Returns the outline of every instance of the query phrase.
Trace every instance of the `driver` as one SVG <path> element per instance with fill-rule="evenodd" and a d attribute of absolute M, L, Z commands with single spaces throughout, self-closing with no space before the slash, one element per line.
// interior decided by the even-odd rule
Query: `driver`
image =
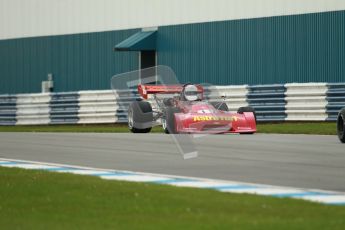
<path fill-rule="evenodd" d="M 200 99 L 200 98 L 199 94 L 198 89 L 195 85 L 189 84 L 185 86 L 184 87 L 184 88 L 182 92 L 182 99 L 186 101 L 196 101 Z"/>

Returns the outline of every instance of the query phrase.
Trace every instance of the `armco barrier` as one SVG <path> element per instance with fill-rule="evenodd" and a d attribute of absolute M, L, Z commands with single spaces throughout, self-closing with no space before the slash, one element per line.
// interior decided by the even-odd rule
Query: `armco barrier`
<path fill-rule="evenodd" d="M 15 95 L 0 95 L 0 125 L 15 125 L 17 120 L 16 117 L 16 103 L 17 99 Z"/>
<path fill-rule="evenodd" d="M 345 107 L 345 83 L 329 83 L 331 84 L 327 84 L 327 89 L 328 89 L 326 94 L 327 106 L 326 105 L 327 120 L 335 120 L 337 116 L 337 115 L 341 108 Z"/>
<path fill-rule="evenodd" d="M 50 110 L 49 105 L 50 99 L 50 95 L 46 93 L 42 94 L 18 94 L 16 104 L 16 111 L 17 125 L 40 124 L 50 124 Z"/>
<path fill-rule="evenodd" d="M 118 113 L 117 112 L 118 105 L 117 105 L 115 96 L 113 92 L 109 90 L 102 91 L 83 91 L 79 92 L 79 97 L 78 112 L 79 116 L 78 117 L 78 123 L 84 124 L 89 123 L 113 123 L 118 122 L 116 118 Z"/>
<path fill-rule="evenodd" d="M 248 86 L 246 85 L 241 85 L 237 86 L 214 86 L 206 87 L 205 90 L 205 94 L 207 98 L 211 101 L 220 101 L 220 97 L 223 96 L 226 103 L 230 110 L 235 111 L 240 107 L 247 106 L 248 106 L 248 101 L 247 103 L 246 97 L 248 93 Z"/>
<path fill-rule="evenodd" d="M 79 106 L 79 93 L 77 92 L 71 92 L 69 93 L 51 94 L 51 99 L 49 104 L 50 110 L 50 123 L 53 124 L 73 124 L 78 123 L 79 117 L 78 119 L 79 113 L 78 114 Z"/>
<path fill-rule="evenodd" d="M 261 121 L 284 121 L 286 116 L 285 109 L 286 102 L 285 99 L 285 93 L 286 89 L 284 85 L 259 85 L 255 86 L 249 86 L 249 90 L 247 95 L 247 99 L 249 106 L 253 107 L 256 111 L 257 119 Z"/>
<path fill-rule="evenodd" d="M 343 107 L 345 107 L 345 83 L 290 83 L 283 85 L 258 85 L 252 86 L 248 85 L 232 86 L 210 86 L 205 88 L 205 93 L 207 98 L 212 101 L 219 100 L 222 95 L 226 103 L 231 111 L 235 111 L 242 106 L 250 106 L 254 107 L 257 113 L 257 117 L 259 121 L 314 121 L 335 120 L 338 112 Z M 127 110 L 129 103 L 140 97 L 135 90 L 120 90 L 116 91 L 108 90 L 100 90 L 98 91 L 85 91 L 62 93 L 46 93 L 32 94 L 0 95 L 0 125 L 56 124 L 73 124 L 104 123 L 127 122 Z"/>
<path fill-rule="evenodd" d="M 135 91 L 131 90 L 119 90 L 115 91 L 107 90 L 100 91 L 79 91 L 79 98 L 78 123 L 84 124 L 87 123 L 104 123 L 127 122 L 127 110 L 129 103 L 140 97 Z"/>
<path fill-rule="evenodd" d="M 287 103 L 286 106 L 286 113 L 287 115 L 286 120 L 295 121 L 319 121 L 326 120 L 327 116 L 326 111 L 326 107 L 327 103 L 326 99 L 327 89 L 326 83 L 292 83 L 285 85 L 286 89 L 286 95 L 285 99 Z"/>

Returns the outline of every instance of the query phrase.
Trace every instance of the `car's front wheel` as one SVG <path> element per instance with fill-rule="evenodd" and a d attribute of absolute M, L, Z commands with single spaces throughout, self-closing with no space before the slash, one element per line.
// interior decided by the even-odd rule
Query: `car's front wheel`
<path fill-rule="evenodd" d="M 153 113 L 152 108 L 149 102 L 143 101 L 135 101 L 130 104 L 128 111 L 128 126 L 131 132 L 136 133 L 147 133 L 151 131 L 153 119 Z"/>
<path fill-rule="evenodd" d="M 181 111 L 179 108 L 175 107 L 167 107 L 165 110 L 164 116 L 162 119 L 162 126 L 165 132 L 165 133 L 170 134 L 176 134 L 177 132 L 176 128 L 175 113 L 180 113 Z"/>

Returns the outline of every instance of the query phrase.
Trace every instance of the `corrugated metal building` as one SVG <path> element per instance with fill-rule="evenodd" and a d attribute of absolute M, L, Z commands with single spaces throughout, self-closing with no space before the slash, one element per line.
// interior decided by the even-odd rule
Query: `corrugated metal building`
<path fill-rule="evenodd" d="M 203 0 L 175 1 L 149 0 L 97 0 L 0 0 L 0 94 L 41 92 L 41 82 L 47 79 L 49 73 L 53 74 L 55 92 L 110 88 L 110 78 L 115 74 L 159 64 L 171 66 L 181 82 L 205 82 L 218 85 L 241 84 L 263 84 L 297 82 L 345 82 L 345 1 L 339 0 Z M 116 45 L 117 51 L 112 50 Z"/>

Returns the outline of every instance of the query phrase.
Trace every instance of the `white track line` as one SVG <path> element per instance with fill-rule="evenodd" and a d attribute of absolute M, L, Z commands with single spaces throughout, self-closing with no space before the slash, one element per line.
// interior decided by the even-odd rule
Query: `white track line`
<path fill-rule="evenodd" d="M 280 197 L 286 197 L 300 199 L 327 204 L 345 205 L 345 193 L 341 192 L 311 189 L 296 188 L 261 184 L 246 183 L 242 182 L 220 180 L 201 178 L 159 174 L 108 169 L 104 169 L 71 165 L 59 164 L 42 162 L 0 158 L 0 166 L 5 167 L 13 167 L 25 169 L 45 170 L 54 172 L 71 173 L 81 175 L 90 175 L 99 177 L 108 180 L 116 180 L 136 182 L 141 182 L 156 183 L 181 187 L 188 187 L 212 189 L 222 192 L 239 193 L 262 195 Z"/>

